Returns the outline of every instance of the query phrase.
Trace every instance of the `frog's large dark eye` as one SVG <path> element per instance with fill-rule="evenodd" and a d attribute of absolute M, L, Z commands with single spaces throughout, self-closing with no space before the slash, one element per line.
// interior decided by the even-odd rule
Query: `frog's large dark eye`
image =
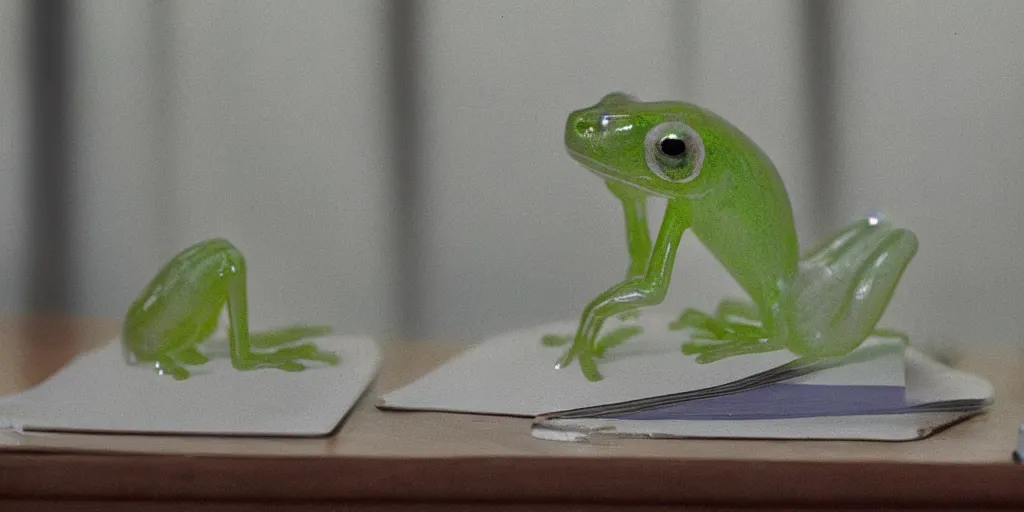
<path fill-rule="evenodd" d="M 686 149 L 686 144 L 683 139 L 678 138 L 674 135 L 670 135 L 661 139 L 659 146 L 661 153 L 669 157 L 676 158 L 682 157 L 685 153 Z"/>
<path fill-rule="evenodd" d="M 674 183 L 684 183 L 695 179 L 701 170 L 704 157 L 704 147 L 700 135 L 689 126 L 684 123 L 676 121 L 666 121 L 652 128 L 647 134 L 645 144 L 645 158 L 649 170 L 663 180 Z"/>

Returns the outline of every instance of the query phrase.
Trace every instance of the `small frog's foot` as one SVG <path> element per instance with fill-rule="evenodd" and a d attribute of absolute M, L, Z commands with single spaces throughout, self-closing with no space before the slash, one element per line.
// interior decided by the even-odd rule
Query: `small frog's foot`
<path fill-rule="evenodd" d="M 575 342 L 559 361 L 556 367 L 561 368 L 567 367 L 574 359 L 578 359 L 582 370 L 587 379 L 593 381 L 601 380 L 602 377 L 597 369 L 596 359 L 602 358 L 611 348 L 620 345 L 642 333 L 642 328 L 638 326 L 626 326 L 613 329 L 603 335 L 591 346 L 585 347 Z M 555 346 L 567 344 L 571 340 L 572 336 L 549 335 L 544 337 L 543 343 L 548 346 Z"/>
<path fill-rule="evenodd" d="M 153 363 L 153 367 L 156 373 L 160 375 L 167 375 L 178 381 L 184 380 L 190 377 L 190 373 L 184 366 L 174 359 L 168 357 L 164 357 Z"/>
<path fill-rule="evenodd" d="M 682 345 L 682 352 L 687 355 L 697 354 L 696 363 L 705 364 L 734 356 L 775 351 L 783 349 L 782 345 L 767 338 L 750 338 L 730 340 L 725 340 L 699 337 L 695 336 L 691 341 Z"/>
<path fill-rule="evenodd" d="M 249 354 L 237 360 L 233 360 L 233 365 L 236 369 L 245 370 L 268 368 L 275 368 L 285 371 L 303 371 L 308 366 L 299 361 L 311 361 L 322 362 L 332 366 L 340 363 L 340 358 L 332 352 L 322 350 L 314 344 L 304 344 L 299 346 L 284 348 L 268 353 L 255 353 Z"/>
<path fill-rule="evenodd" d="M 669 330 L 693 330 L 702 337 L 707 337 L 718 340 L 731 340 L 743 338 L 762 338 L 766 337 L 762 327 L 760 317 L 756 307 L 753 303 L 732 299 L 725 299 L 719 303 L 713 316 L 692 308 L 688 308 L 682 312 L 678 318 L 669 324 Z"/>

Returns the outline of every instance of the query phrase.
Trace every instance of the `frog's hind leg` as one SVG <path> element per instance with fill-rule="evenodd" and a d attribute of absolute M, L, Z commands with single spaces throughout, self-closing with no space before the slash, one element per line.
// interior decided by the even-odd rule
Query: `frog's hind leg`
<path fill-rule="evenodd" d="M 905 229 L 897 229 L 872 219 L 865 228 L 863 222 L 850 231 L 844 242 L 801 262 L 801 271 L 796 288 L 796 306 L 795 340 L 789 346 L 797 354 L 820 357 L 839 356 L 853 350 L 872 334 L 906 340 L 906 334 L 888 329 L 876 329 L 876 325 L 886 309 L 905 270 L 916 253 L 918 245 L 916 235 Z"/>
<path fill-rule="evenodd" d="M 225 252 L 224 268 L 229 326 L 229 339 L 232 365 L 237 369 L 244 370 L 263 368 L 275 368 L 287 371 L 301 371 L 307 367 L 302 361 L 317 361 L 333 365 L 339 362 L 338 356 L 331 352 L 322 350 L 314 344 L 308 343 L 292 347 L 281 348 L 273 352 L 261 353 L 253 351 L 254 346 L 249 331 L 247 303 L 247 274 L 245 260 L 240 252 L 233 248 Z M 280 332 L 269 334 L 260 340 L 264 343 L 294 341 L 293 336 L 298 333 L 304 333 L 302 329 L 291 331 L 285 329 Z"/>

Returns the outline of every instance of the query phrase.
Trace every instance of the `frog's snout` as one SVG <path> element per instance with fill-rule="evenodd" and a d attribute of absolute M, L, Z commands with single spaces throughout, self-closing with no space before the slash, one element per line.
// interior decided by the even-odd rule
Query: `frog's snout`
<path fill-rule="evenodd" d="M 579 138 L 584 138 L 592 134 L 598 130 L 599 118 L 593 111 L 581 110 L 571 113 L 568 119 L 566 127 L 566 137 Z"/>
<path fill-rule="evenodd" d="M 586 145 L 585 142 L 593 136 L 597 129 L 597 116 L 580 109 L 570 114 L 566 122 L 564 137 L 564 144 L 568 149 L 579 151 Z"/>

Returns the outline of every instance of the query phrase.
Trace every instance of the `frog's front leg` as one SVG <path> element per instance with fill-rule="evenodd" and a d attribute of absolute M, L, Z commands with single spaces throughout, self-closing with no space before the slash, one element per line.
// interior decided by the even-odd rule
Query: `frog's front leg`
<path fill-rule="evenodd" d="M 651 249 L 651 242 L 647 222 L 646 207 L 648 194 L 641 190 L 623 183 L 611 179 L 605 180 L 607 188 L 620 202 L 623 209 L 625 224 L 627 248 L 629 256 L 629 264 L 626 274 L 626 280 L 643 277 L 650 259 Z M 639 316 L 639 310 L 632 310 L 621 314 L 620 319 L 625 320 Z"/>
<path fill-rule="evenodd" d="M 558 362 L 557 368 L 565 368 L 578 356 L 582 371 L 588 380 L 594 381 L 602 378 L 593 359 L 598 353 L 595 341 L 599 332 L 607 318 L 643 307 L 660 303 L 666 294 L 680 240 L 684 232 L 692 223 L 688 204 L 679 200 L 669 201 L 657 241 L 644 275 L 639 278 L 628 279 L 604 292 L 591 302 L 583 311 L 572 346 Z"/>
<path fill-rule="evenodd" d="M 323 362 L 329 364 L 337 364 L 339 360 L 335 354 L 318 348 L 315 344 L 309 343 L 291 347 L 282 348 L 272 352 L 260 353 L 253 351 L 253 341 L 250 337 L 247 304 L 247 278 L 246 265 L 240 251 L 229 251 L 226 256 L 228 261 L 225 271 L 226 299 L 229 319 L 229 338 L 231 359 L 233 367 L 240 370 L 246 370 L 262 368 L 276 368 L 287 371 L 300 371 L 306 367 L 300 360 Z M 273 345 L 278 342 L 297 339 L 291 332 L 280 336 L 269 336 L 259 344 L 264 346 Z"/>
<path fill-rule="evenodd" d="M 646 209 L 647 193 L 628 185 L 612 180 L 606 180 L 606 186 L 620 202 L 622 206 L 625 223 L 627 247 L 629 255 L 629 264 L 626 275 L 626 279 L 631 279 L 643 277 L 650 261 L 651 251 L 651 243 L 647 221 Z"/>
<path fill-rule="evenodd" d="M 610 192 L 619 200 L 623 209 L 629 263 L 626 274 L 626 280 L 638 279 L 643 277 L 650 259 L 651 251 L 651 243 L 647 217 L 646 206 L 648 194 L 636 188 L 614 180 L 608 179 L 605 183 Z M 572 333 L 566 334 L 550 334 L 542 336 L 541 343 L 546 346 L 558 346 L 568 343 L 572 338 Z M 628 332 L 636 335 L 643 331 L 639 326 L 631 326 L 615 333 L 610 333 L 610 338 L 620 342 L 622 335 L 618 333 Z M 639 310 L 633 309 L 619 315 L 619 319 L 625 321 L 637 318 L 639 314 Z M 609 343 L 598 343 L 607 347 Z"/>

